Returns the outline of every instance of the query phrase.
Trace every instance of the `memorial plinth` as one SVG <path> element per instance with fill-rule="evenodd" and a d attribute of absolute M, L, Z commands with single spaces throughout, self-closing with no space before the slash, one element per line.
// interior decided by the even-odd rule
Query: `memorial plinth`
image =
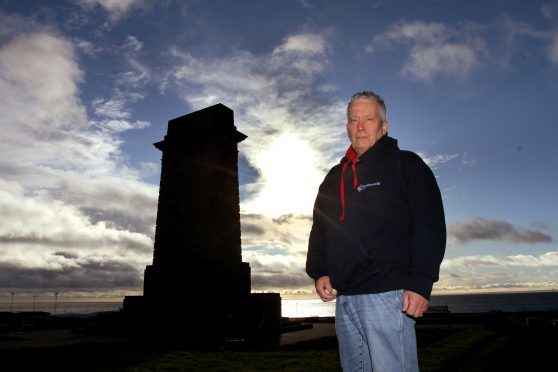
<path fill-rule="evenodd" d="M 233 111 L 221 103 L 171 120 L 164 140 L 154 144 L 162 153 L 162 165 L 156 225 L 153 261 L 145 270 L 144 296 L 126 296 L 124 303 L 124 312 L 138 319 L 155 317 L 164 323 L 171 318 L 176 325 L 188 325 L 188 329 L 224 337 L 235 337 L 239 334 L 252 335 L 264 332 L 279 332 L 281 315 L 280 298 L 278 294 L 251 294 L 250 265 L 242 261 L 239 198 L 238 165 L 238 143 L 248 138 L 234 126 Z"/>

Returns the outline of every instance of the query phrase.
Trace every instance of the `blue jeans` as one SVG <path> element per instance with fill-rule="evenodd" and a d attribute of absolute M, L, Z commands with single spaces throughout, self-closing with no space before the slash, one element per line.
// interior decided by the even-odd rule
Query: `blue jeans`
<path fill-rule="evenodd" d="M 344 371 L 373 371 L 380 372 L 403 371 L 418 371 L 418 362 L 415 329 L 415 320 L 402 313 L 403 289 L 376 294 L 354 295 L 346 296 L 338 294 L 336 304 L 336 331 L 339 343 L 341 365 Z"/>

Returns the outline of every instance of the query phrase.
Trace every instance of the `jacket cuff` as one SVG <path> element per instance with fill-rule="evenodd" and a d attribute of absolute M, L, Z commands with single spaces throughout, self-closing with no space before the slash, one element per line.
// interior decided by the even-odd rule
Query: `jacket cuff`
<path fill-rule="evenodd" d="M 420 295 L 430 301 L 431 291 L 432 293 L 433 282 L 431 278 L 423 277 L 411 277 L 406 289 L 416 293 Z"/>
<path fill-rule="evenodd" d="M 314 280 L 314 282 L 318 280 L 320 277 L 324 276 L 328 276 L 327 270 L 322 267 L 318 267 L 314 268 L 307 267 L 306 270 L 307 275 Z"/>

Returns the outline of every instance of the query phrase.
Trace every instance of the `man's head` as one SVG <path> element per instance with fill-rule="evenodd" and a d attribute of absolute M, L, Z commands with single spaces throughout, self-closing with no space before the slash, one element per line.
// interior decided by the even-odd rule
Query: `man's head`
<path fill-rule="evenodd" d="M 356 93 L 352 96 L 347 108 L 347 132 L 353 148 L 359 156 L 374 145 L 379 139 L 387 133 L 388 127 L 385 104 L 382 98 L 378 95 L 372 92 L 365 91 Z"/>

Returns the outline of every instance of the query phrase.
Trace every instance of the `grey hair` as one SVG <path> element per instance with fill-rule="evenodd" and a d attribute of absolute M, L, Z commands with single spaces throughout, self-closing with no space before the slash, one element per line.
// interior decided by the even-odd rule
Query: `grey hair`
<path fill-rule="evenodd" d="M 379 106 L 379 112 L 383 123 L 387 121 L 387 110 L 383 98 L 379 95 L 371 91 L 362 91 L 356 93 L 352 95 L 350 100 L 347 106 L 347 120 L 349 120 L 349 114 L 350 108 L 353 102 L 357 100 L 362 99 L 376 102 Z"/>

